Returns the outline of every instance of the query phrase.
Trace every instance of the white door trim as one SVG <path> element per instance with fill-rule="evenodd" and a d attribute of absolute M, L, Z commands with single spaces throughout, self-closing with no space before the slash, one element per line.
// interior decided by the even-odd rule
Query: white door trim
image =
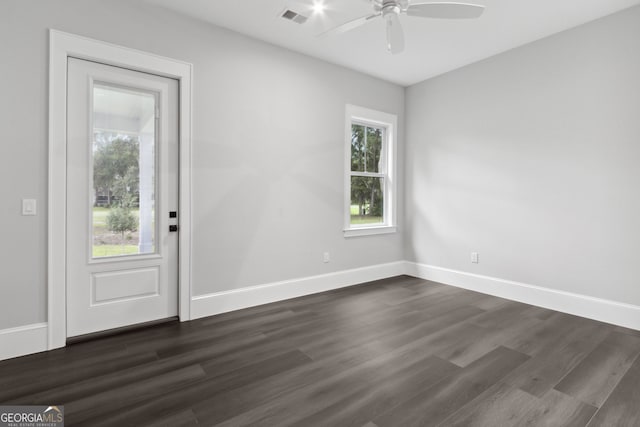
<path fill-rule="evenodd" d="M 49 145 L 48 198 L 48 262 L 47 271 L 48 309 L 48 348 L 52 349 L 66 346 L 66 150 L 67 57 L 75 57 L 176 79 L 179 83 L 179 133 L 180 143 L 179 202 L 180 222 L 179 245 L 179 305 L 178 309 L 180 321 L 191 320 L 191 174 L 191 158 L 192 64 L 51 29 L 50 34 L 49 78 Z"/>

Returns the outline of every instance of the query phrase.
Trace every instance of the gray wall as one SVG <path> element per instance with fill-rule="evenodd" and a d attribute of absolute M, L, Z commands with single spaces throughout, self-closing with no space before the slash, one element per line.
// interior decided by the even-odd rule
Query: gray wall
<path fill-rule="evenodd" d="M 2 241 L 0 248 L 0 329 L 46 321 L 46 251 L 48 28 L 53 28 L 194 63 L 193 155 L 194 203 L 193 286 L 196 295 L 388 262 L 403 260 L 402 234 L 346 239 L 342 237 L 344 107 L 349 103 L 397 114 L 403 124 L 404 90 L 400 87 L 139 3 L 122 0 L 54 0 L 38 1 L 4 0 L 0 3 L 0 127 L 3 133 L 0 174 Z M 37 217 L 21 217 L 21 198 L 37 198 L 39 210 Z M 321 253 L 331 251 L 331 263 L 323 264 Z M 403 158 L 401 133 L 399 158 Z"/>
<path fill-rule="evenodd" d="M 636 7 L 408 88 L 406 94 L 406 228 L 410 230 L 405 241 L 407 259 L 421 263 L 491 276 L 638 305 L 640 301 L 640 263 L 638 256 L 640 225 L 640 7 Z M 480 264 L 470 264 L 471 251 L 480 253 Z"/>

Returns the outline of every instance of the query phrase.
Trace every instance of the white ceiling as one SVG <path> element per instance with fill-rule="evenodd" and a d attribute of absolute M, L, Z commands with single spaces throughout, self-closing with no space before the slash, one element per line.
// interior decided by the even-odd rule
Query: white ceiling
<path fill-rule="evenodd" d="M 319 33 L 350 20 L 368 14 L 372 10 L 368 0 L 324 0 L 326 11 L 322 14 L 312 14 L 311 10 L 314 0 L 145 0 L 151 3 L 277 45 L 353 69 L 402 85 L 407 86 L 547 36 L 582 24 L 632 6 L 640 4 L 640 0 L 460 0 L 487 6 L 485 12 L 478 20 L 440 20 L 419 18 L 402 15 L 401 20 L 405 31 L 406 47 L 403 53 L 392 55 L 385 50 L 385 28 L 382 19 L 373 20 L 364 26 L 340 35 L 317 37 Z M 285 8 L 310 15 L 310 19 L 302 25 L 281 19 L 280 15 Z"/>

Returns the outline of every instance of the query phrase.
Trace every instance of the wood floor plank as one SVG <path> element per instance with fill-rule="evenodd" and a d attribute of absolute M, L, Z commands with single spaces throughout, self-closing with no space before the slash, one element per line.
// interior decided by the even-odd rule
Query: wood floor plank
<path fill-rule="evenodd" d="M 385 414 L 372 421 L 380 427 L 402 426 L 406 427 L 417 426 L 436 426 L 493 385 L 515 368 L 526 361 L 529 357 L 523 354 L 504 347 L 500 347 L 475 362 L 464 368 L 459 372 L 448 377 L 438 383 L 392 409 Z"/>
<path fill-rule="evenodd" d="M 173 388 L 181 388 L 185 385 L 194 383 L 197 379 L 206 377 L 206 373 L 199 364 L 187 367 L 121 387 L 115 388 L 93 395 L 87 396 L 81 399 L 64 403 L 65 409 L 65 423 L 71 425 L 75 423 L 83 422 L 111 414 L 121 408 L 142 401 L 152 399 Z"/>
<path fill-rule="evenodd" d="M 277 374 L 296 367 L 311 363 L 312 359 L 297 349 L 283 354 L 277 354 L 269 358 L 245 365 L 233 371 L 221 372 L 217 369 L 218 365 L 215 360 L 207 363 L 203 364 L 203 368 L 210 377 L 215 378 L 216 388 L 210 392 L 219 393 L 248 385 L 260 380 Z"/>
<path fill-rule="evenodd" d="M 147 352 L 136 354 L 131 354 L 126 351 L 118 351 L 114 353 L 105 352 L 99 357 L 88 358 L 83 361 L 68 364 L 60 363 L 45 369 L 21 370 L 9 376 L 4 376 L 2 387 L 0 387 L 0 402 L 16 404 L 20 402 L 29 401 L 29 398 L 22 397 L 59 386 L 71 387 L 88 376 L 99 376 L 107 373 L 132 367 L 142 367 L 157 360 L 157 355 L 153 352 Z"/>
<path fill-rule="evenodd" d="M 465 366 L 483 356 L 498 347 L 500 345 L 495 345 L 487 338 L 492 332 L 486 329 L 468 322 L 462 322 L 447 330 L 446 334 L 439 335 L 442 337 L 447 336 L 446 342 L 441 344 L 441 340 L 433 342 L 432 349 L 437 349 L 434 354 L 459 366 Z"/>
<path fill-rule="evenodd" d="M 316 426 L 325 426 L 330 427 L 334 426 L 355 427 L 361 426 L 369 420 L 373 419 L 423 390 L 435 384 L 444 378 L 461 369 L 455 365 L 435 357 L 429 357 L 423 365 L 418 367 L 412 366 L 405 370 L 382 381 L 377 381 L 369 387 L 365 387 L 350 395 L 346 396 L 335 403 L 292 424 L 299 427 Z"/>
<path fill-rule="evenodd" d="M 138 424 L 139 427 L 189 427 L 202 426 L 195 415 L 192 410 L 188 409 L 176 413 L 164 415 L 162 418 L 146 423 Z"/>
<path fill-rule="evenodd" d="M 527 305 L 514 302 L 510 302 L 505 304 L 494 310 L 489 311 L 473 318 L 468 322 L 487 328 L 499 328 L 512 323 L 517 320 L 521 320 L 524 316 L 523 311 L 529 308 Z"/>
<path fill-rule="evenodd" d="M 108 421 L 96 425 L 96 427 L 103 425 L 107 426 L 132 421 L 139 422 L 145 420 L 152 414 L 159 416 L 168 412 L 175 412 L 186 405 L 190 406 L 199 405 L 203 408 L 199 418 L 206 420 L 206 425 L 213 425 L 248 411 L 255 407 L 285 394 L 293 392 L 309 384 L 313 384 L 331 376 L 372 359 L 372 351 L 366 347 L 355 348 L 343 353 L 337 354 L 324 361 L 293 367 L 268 378 L 258 378 L 252 383 L 229 390 L 219 392 L 217 379 L 208 377 L 184 388 L 170 391 L 155 399 L 130 406 L 122 409 Z"/>
<path fill-rule="evenodd" d="M 615 332 L 611 332 L 607 338 L 603 341 L 570 372 L 555 388 L 559 391 L 597 407 L 601 406 L 626 372 L 640 352 L 640 337 Z"/>
<path fill-rule="evenodd" d="M 640 422 L 640 355 L 634 362 L 592 420 L 588 425 L 590 427 L 606 427 L 610 426 L 625 427 L 631 427 L 638 426 Z"/>
<path fill-rule="evenodd" d="M 478 314 L 480 309 L 470 306 L 462 306 L 458 308 L 447 310 L 439 315 L 412 326 L 398 333 L 385 337 L 384 341 L 389 347 L 393 348 L 405 345 L 409 343 L 415 343 L 421 345 L 427 351 L 434 354 L 463 340 L 462 335 L 471 336 L 462 324 L 465 320 Z"/>
<path fill-rule="evenodd" d="M 130 405 L 122 409 L 115 420 L 111 420 L 110 424 L 114 422 L 120 423 L 126 420 L 133 420 L 137 423 L 148 422 L 158 423 L 186 406 L 191 406 L 198 401 L 198 397 L 209 396 L 226 393 L 235 389 L 251 385 L 262 380 L 311 362 L 309 358 L 298 351 L 293 351 L 251 364 L 230 372 L 219 374 L 210 372 L 205 380 L 192 382 L 181 389 L 177 389 L 157 399 L 148 400 L 140 405 Z M 144 410 L 146 404 L 153 406 L 156 410 Z M 209 425 L 211 420 L 201 419 L 202 424 Z M 189 409 L 196 419 L 195 413 Z"/>
<path fill-rule="evenodd" d="M 450 427 L 468 426 L 479 427 L 498 427 L 520 426 L 520 419 L 529 411 L 538 406 L 538 399 L 530 394 L 502 382 L 498 382 L 476 398 L 444 420 L 440 425 Z"/>
<path fill-rule="evenodd" d="M 360 393 L 364 390 L 391 380 L 398 375 L 406 378 L 426 364 L 434 363 L 432 358 L 426 354 L 421 347 L 412 344 L 399 348 L 389 349 L 379 356 L 373 359 L 318 381 L 308 384 L 303 387 L 269 400 L 262 404 L 225 421 L 220 423 L 220 426 L 273 425 L 284 426 L 300 420 L 340 401 L 346 396 Z M 197 404 L 194 409 L 199 418 L 211 408 L 207 404 L 204 408 Z M 434 377 L 430 382 L 436 382 Z M 337 395 L 335 390 L 341 390 Z M 211 412 L 210 416 L 216 415 Z M 393 359 L 393 363 L 388 362 Z"/>
<path fill-rule="evenodd" d="M 539 401 L 537 407 L 533 408 L 518 421 L 518 426 L 527 427 L 554 427 L 558 426 L 569 427 L 582 427 L 586 425 L 593 416 L 597 409 L 593 406 L 589 405 L 555 390 L 551 389 Z"/>
<path fill-rule="evenodd" d="M 509 374 L 504 381 L 525 391 L 536 396 L 541 397 L 554 387 L 608 335 L 608 331 L 603 329 L 595 332 L 591 339 L 575 338 L 569 335 L 566 342 L 561 346 L 550 351 L 538 354 Z"/>
<path fill-rule="evenodd" d="M 77 400 L 87 396 L 96 394 L 113 389 L 136 383 L 149 378 L 171 372 L 197 363 L 203 359 L 199 353 L 190 353 L 186 355 L 182 355 L 168 359 L 156 360 L 141 366 L 135 366 L 125 369 L 120 369 L 101 375 L 96 372 L 94 376 L 75 382 L 71 385 L 67 384 L 61 384 L 56 387 L 49 388 L 14 399 L 14 403 L 29 404 L 34 405 L 49 401 L 66 402 Z"/>
<path fill-rule="evenodd" d="M 318 336 L 312 341 L 299 342 L 298 347 L 315 360 L 319 360 L 327 356 L 358 345 L 380 339 L 389 335 L 394 335 L 416 324 L 422 317 L 421 313 L 408 312 L 395 318 L 393 322 L 389 322 L 385 324 L 372 324 L 348 326 L 343 327 L 336 330 L 331 334 L 323 334 Z"/>
<path fill-rule="evenodd" d="M 464 367 L 498 347 L 502 346 L 514 336 L 520 336 L 527 331 L 539 324 L 541 320 L 530 317 L 525 317 L 517 321 L 512 321 L 502 324 L 498 327 L 489 328 L 477 326 L 473 324 L 473 318 L 463 324 L 461 327 L 470 331 L 474 331 L 476 333 L 461 341 L 451 340 L 451 345 L 435 354 L 458 365 Z"/>
<path fill-rule="evenodd" d="M 285 340 L 292 345 L 300 345 L 311 344 L 327 337 L 326 331 L 331 329 L 332 333 L 329 338 L 336 337 L 340 334 L 345 334 L 353 336 L 360 335 L 360 331 L 367 331 L 394 328 L 393 322 L 389 322 L 389 318 L 396 319 L 417 312 L 401 308 L 385 306 L 381 308 L 363 312 L 350 310 L 344 307 L 336 313 L 335 307 L 318 314 L 316 318 L 308 319 L 304 321 L 288 325 L 282 325 L 274 330 L 264 332 L 270 340 Z M 312 312 L 316 312 L 315 308 Z"/>
<path fill-rule="evenodd" d="M 467 306 L 453 310 L 449 310 L 441 315 L 436 317 L 425 316 L 423 313 L 409 312 L 396 317 L 391 322 L 380 322 L 361 328 L 352 329 L 348 328 L 340 332 L 322 336 L 310 343 L 302 343 L 298 346 L 314 359 L 318 360 L 335 352 L 367 342 L 378 340 L 389 344 L 389 346 L 400 347 L 420 337 L 425 337 L 435 332 L 441 331 L 449 325 L 454 325 L 479 312 L 477 308 Z"/>
<path fill-rule="evenodd" d="M 598 334 L 601 330 L 610 330 L 609 326 L 601 323 L 562 313 L 555 313 L 542 323 L 527 333 L 513 338 L 504 344 L 507 347 L 533 356 L 551 351 L 563 345 L 567 339 L 589 339 L 593 336 Z"/>
<path fill-rule="evenodd" d="M 498 309 L 511 302 L 511 301 L 505 299 L 492 296 L 488 295 L 484 295 L 470 304 L 481 309 L 485 311 L 492 311 Z"/>
<path fill-rule="evenodd" d="M 405 282 L 401 287 L 411 293 L 402 297 L 398 297 L 384 300 L 385 304 L 392 305 L 398 305 L 411 302 L 419 298 L 423 298 L 450 295 L 456 293 L 454 289 L 450 287 L 432 282 L 427 282 L 420 279 L 415 279 L 409 283 Z"/>
<path fill-rule="evenodd" d="M 164 358 L 200 350 L 215 348 L 218 354 L 230 353 L 244 349 L 267 341 L 267 337 L 263 334 L 250 332 L 245 334 L 236 334 L 234 339 L 221 339 L 218 337 L 209 337 L 207 334 L 199 337 L 193 337 L 183 340 L 174 340 L 173 343 L 166 343 L 156 350 L 156 352 L 160 358 Z"/>
<path fill-rule="evenodd" d="M 640 336 L 640 330 L 636 330 L 623 327 L 619 326 L 613 326 L 611 331 L 623 333 L 635 336 Z"/>
<path fill-rule="evenodd" d="M 546 320 L 553 316 L 556 312 L 552 310 L 534 306 L 530 306 L 522 312 L 522 316 L 527 316 L 534 317 L 541 320 Z"/>
<path fill-rule="evenodd" d="M 180 355 L 181 357 L 196 356 L 195 359 L 204 365 L 207 371 L 217 375 L 239 369 L 246 366 L 254 364 L 273 357 L 299 350 L 285 342 L 267 340 L 255 345 L 240 348 L 232 352 L 218 353 L 212 353 L 209 348 L 203 348 L 196 351 Z"/>

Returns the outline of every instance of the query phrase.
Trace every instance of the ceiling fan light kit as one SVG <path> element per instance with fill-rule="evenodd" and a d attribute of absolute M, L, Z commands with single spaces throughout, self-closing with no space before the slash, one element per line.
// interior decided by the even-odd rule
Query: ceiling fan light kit
<path fill-rule="evenodd" d="M 404 50 L 404 33 L 401 26 L 398 13 L 388 12 L 390 13 L 383 13 L 383 17 L 386 22 L 386 34 L 387 50 L 393 54 L 399 53 Z"/>
<path fill-rule="evenodd" d="M 399 17 L 403 14 L 414 17 L 440 19 L 474 19 L 480 17 L 484 11 L 484 6 L 475 4 L 452 2 L 433 2 L 413 3 L 408 0 L 370 0 L 375 13 L 354 19 L 321 34 L 320 36 L 341 34 L 359 27 L 375 18 L 382 17 L 386 24 L 386 47 L 389 52 L 396 54 L 404 51 L 404 33 Z"/>

